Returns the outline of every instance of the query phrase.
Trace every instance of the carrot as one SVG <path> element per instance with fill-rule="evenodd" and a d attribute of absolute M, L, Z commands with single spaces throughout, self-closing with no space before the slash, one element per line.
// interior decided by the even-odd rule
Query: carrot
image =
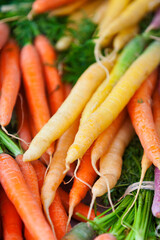
<path fill-rule="evenodd" d="M 153 164 L 159 168 L 160 168 L 160 164 L 159 160 L 160 156 L 160 142 L 156 129 L 153 118 L 151 107 L 151 96 L 153 92 L 156 85 L 157 77 L 157 70 L 155 70 L 146 80 L 138 90 L 132 98 L 128 105 L 128 109 L 132 122 L 133 125 L 137 134 L 138 135 L 145 152 L 147 156 L 152 162 Z"/>
<path fill-rule="evenodd" d="M 71 3 L 68 5 L 60 7 L 50 12 L 49 16 L 63 16 L 71 14 L 73 12 L 78 9 L 82 6 L 83 6 L 84 3 L 88 1 L 89 0 L 78 0 L 80 1 L 76 1 L 72 3 Z"/>
<path fill-rule="evenodd" d="M 29 124 L 28 112 L 28 108 L 26 103 L 26 99 L 24 97 L 24 93 L 21 92 L 17 99 L 16 106 L 16 113 L 18 125 L 18 134 L 20 139 L 24 140 L 25 141 L 20 141 L 21 146 L 23 150 L 27 150 L 30 142 L 31 142 L 32 139 L 31 132 Z"/>
<path fill-rule="evenodd" d="M 95 238 L 93 239 L 96 240 L 116 240 L 117 238 L 111 234 L 107 233 L 103 233 L 105 234 L 102 234 L 98 236 Z"/>
<path fill-rule="evenodd" d="M 117 52 L 123 48 L 126 44 L 128 42 L 138 33 L 138 29 L 139 30 L 137 25 L 133 25 L 135 26 L 132 26 L 123 30 L 118 34 L 115 37 L 113 41 L 113 49 L 114 49 L 113 51 Z"/>
<path fill-rule="evenodd" d="M 146 78 L 157 66 L 160 62 L 160 44 L 157 40 L 151 44 L 137 60 L 132 64 L 112 90 L 108 96 L 100 106 L 88 119 L 81 127 L 77 133 L 74 142 L 69 149 L 67 154 L 66 163 L 66 167 L 68 168 L 70 164 L 76 160 L 77 158 L 81 158 L 97 137 L 109 126 L 127 104 L 136 91 L 140 86 Z M 130 81 L 127 80 L 130 79 Z"/>
<path fill-rule="evenodd" d="M 22 231 L 22 222 L 13 204 L 11 203 L 3 189 L 1 187 L 0 196 L 0 213 L 2 218 L 3 230 L 3 239 L 6 240 L 23 240 Z"/>
<path fill-rule="evenodd" d="M 51 223 L 51 220 L 49 214 L 49 208 L 54 199 L 55 195 L 57 189 L 61 183 L 65 175 L 64 170 L 65 172 L 65 160 L 68 149 L 73 142 L 74 140 L 75 135 L 78 129 L 79 123 L 79 119 L 77 119 L 73 124 L 61 137 L 58 141 L 57 147 L 53 157 L 51 161 L 49 170 L 45 178 L 41 193 L 41 197 L 45 213 L 50 223 Z"/>
<path fill-rule="evenodd" d="M 108 26 L 103 32 L 101 36 L 98 40 L 95 47 L 95 53 L 96 59 L 98 58 L 100 45 L 106 46 L 112 37 L 119 32 L 128 27 L 132 26 L 136 24 L 150 11 L 151 11 L 157 7 L 158 7 L 159 3 L 158 1 L 149 0 L 143 1 L 145 0 L 136 0 L 132 2 L 131 2 L 117 18 L 110 24 Z"/>
<path fill-rule="evenodd" d="M 130 0 L 123 0 L 119 3 L 118 4 L 116 0 L 110 0 L 107 7 L 106 12 L 103 18 L 103 19 L 99 25 L 99 33 L 100 37 L 103 33 L 103 32 L 114 19 L 119 16 L 124 9 L 125 9 L 128 4 L 129 4 Z"/>
<path fill-rule="evenodd" d="M 57 70 L 54 66 L 56 59 L 56 55 L 55 51 L 52 46 L 48 39 L 44 36 L 42 35 L 38 35 L 35 39 L 35 40 L 34 44 L 40 56 L 43 67 L 45 77 L 47 88 L 50 106 L 52 115 L 56 112 L 64 100 L 62 84 L 60 77 L 60 76 Z"/>
<path fill-rule="evenodd" d="M 92 113 L 96 110 L 105 99 L 119 80 L 123 75 L 129 67 L 138 57 L 142 52 L 145 46 L 145 40 L 142 36 L 138 36 L 133 39 L 133 40 L 129 42 L 120 55 L 117 60 L 110 74 L 109 79 L 105 79 L 97 89 L 85 107 L 81 118 L 81 124 L 83 124 L 87 119 L 90 115 Z"/>
<path fill-rule="evenodd" d="M 64 83 L 63 87 L 64 89 L 64 94 L 65 98 L 67 98 L 71 91 L 72 87 L 73 86 L 69 83 Z"/>
<path fill-rule="evenodd" d="M 43 215 L 41 210 L 35 201 L 24 180 L 21 172 L 18 166 L 12 157 L 6 154 L 1 153 L 3 154 L 0 154 L 0 181 L 7 195 L 10 200 L 14 205 L 25 225 L 29 230 L 33 237 L 40 240 L 41 239 L 46 239 L 48 240 L 55 239 L 50 228 L 49 227 Z"/>
<path fill-rule="evenodd" d="M 33 160 L 32 164 L 35 170 L 37 176 L 39 188 L 40 193 L 41 191 L 41 189 L 43 185 L 45 175 L 46 171 L 46 167 L 38 160 L 34 161 Z"/>
<path fill-rule="evenodd" d="M 40 131 L 32 141 L 29 148 L 24 155 L 23 161 L 29 161 L 37 159 L 45 152 L 52 142 L 59 138 L 72 124 L 75 120 L 80 114 L 85 105 L 97 87 L 104 79 L 106 74 L 104 69 L 96 63 L 90 66 L 81 76 L 77 82 L 72 89 L 72 91 L 58 110 L 52 117 L 48 122 Z M 107 62 L 102 63 L 110 70 L 112 63 Z"/>
<path fill-rule="evenodd" d="M 37 132 L 41 129 L 50 118 L 50 114 L 48 105 L 45 93 L 45 89 L 44 82 L 41 65 L 39 57 L 37 52 L 35 48 L 32 44 L 28 44 L 23 47 L 21 51 L 20 60 L 22 72 L 25 91 L 30 112 L 34 122 L 36 129 Z M 54 152 L 53 145 L 51 148 L 47 150 L 48 154 L 50 155 Z"/>
<path fill-rule="evenodd" d="M 34 169 L 31 163 L 24 163 L 22 159 L 23 157 L 22 152 L 19 148 L 4 132 L 0 130 L 0 137 L 1 141 L 10 152 L 16 157 L 16 161 L 18 164 L 23 176 L 26 183 L 29 189 L 37 203 L 41 208 L 41 203 L 38 186 L 38 182 L 36 174 Z"/>
<path fill-rule="evenodd" d="M 56 236 L 58 240 L 61 240 L 62 238 L 66 233 L 66 225 L 67 227 L 67 232 L 71 230 L 71 225 L 70 225 L 67 226 L 67 222 L 68 217 L 65 210 L 61 200 L 60 196 L 58 192 L 56 192 L 54 201 L 52 203 L 49 209 L 50 216 L 55 230 Z"/>
<path fill-rule="evenodd" d="M 69 222 L 73 214 L 73 209 L 74 211 L 75 206 L 77 206 L 86 195 L 89 189 L 90 189 L 94 182 L 97 176 L 97 174 L 93 168 L 91 162 L 91 153 L 92 147 L 90 147 L 81 160 L 81 163 L 78 170 L 76 175 L 74 179 L 73 185 L 70 191 L 69 196 L 69 213 L 68 222 Z"/>
<path fill-rule="evenodd" d="M 52 222 L 53 223 L 56 236 L 59 239 L 61 239 L 66 232 L 67 220 L 67 215 L 65 210 L 63 206 L 58 192 L 56 192 L 54 201 L 51 204 L 49 210 L 50 217 Z M 46 168 L 42 163 L 37 160 L 32 163 L 37 175 L 39 186 L 40 192 L 43 185 L 44 178 L 46 170 Z M 69 226 L 68 230 L 71 228 L 69 224 L 68 228 Z"/>
<path fill-rule="evenodd" d="M 10 39 L 7 43 L 2 50 L 1 55 L 0 61 L 1 67 L 1 74 L 2 84 L 0 100 L 0 125 L 4 127 L 5 126 L 7 126 L 10 122 L 12 115 L 13 109 L 15 105 L 18 93 L 20 86 L 20 76 L 19 55 L 19 49 L 16 43 L 13 39 Z"/>
<path fill-rule="evenodd" d="M 0 23 L 0 34 L 1 38 L 0 39 L 0 50 L 1 50 L 3 46 L 4 46 L 8 39 L 10 30 L 9 29 L 8 25 L 5 23 Z"/>
<path fill-rule="evenodd" d="M 107 151 L 115 136 L 126 116 L 126 109 L 119 114 L 119 115 L 105 131 L 101 133 L 97 139 L 96 140 L 93 146 L 91 156 L 92 165 L 95 171 L 96 171 L 96 163 L 103 155 L 107 153 Z"/>
<path fill-rule="evenodd" d="M 36 173 L 31 163 L 24 163 L 22 159 L 23 157 L 23 155 L 17 155 L 16 157 L 16 161 L 18 164 L 23 175 L 25 181 L 36 202 L 40 207 L 42 206 L 39 192 L 38 181 Z"/>
<path fill-rule="evenodd" d="M 43 0 L 38 0 L 34 1 L 34 2 L 32 6 L 32 10 L 33 12 L 38 14 L 41 13 L 45 12 L 49 10 L 51 10 L 64 5 L 74 2 L 76 0 L 49 0 L 51 1 Z"/>
<path fill-rule="evenodd" d="M 125 150 L 125 149 L 131 140 L 134 134 L 134 131 L 131 122 L 129 118 L 127 118 L 118 132 L 113 141 L 107 152 L 100 160 L 100 168 L 99 173 L 100 177 L 95 183 L 92 188 L 92 196 L 93 194 L 92 201 L 90 207 L 91 209 L 96 198 L 101 196 L 107 192 L 108 190 L 108 197 L 110 198 L 110 189 L 111 189 L 115 186 L 117 182 L 120 177 L 122 168 L 122 157 Z M 89 210 L 88 216 L 90 216 L 90 212 Z M 112 201 L 109 199 L 110 203 Z"/>
<path fill-rule="evenodd" d="M 34 46 L 30 44 L 27 44 L 22 48 L 20 58 L 21 67 L 22 71 L 25 90 L 27 100 L 32 117 L 34 122 L 36 126 L 36 131 L 38 132 L 47 121 L 49 120 L 50 116 L 49 110 L 45 93 L 44 81 L 42 73 L 42 70 L 39 57 L 37 52 Z"/>
<path fill-rule="evenodd" d="M 87 221 L 76 214 L 79 213 L 85 217 L 87 218 L 88 210 L 89 212 L 89 207 L 83 203 L 80 203 L 74 208 L 73 213 L 73 218 L 77 220 L 82 222 L 86 222 Z M 58 191 L 59 191 L 62 202 L 67 212 L 68 212 L 69 208 L 69 195 L 61 188 L 59 188 Z M 90 220 L 93 220 L 95 218 L 95 214 L 94 210 L 91 211 Z M 101 212 L 97 212 L 97 215 L 101 214 L 99 213 Z"/>

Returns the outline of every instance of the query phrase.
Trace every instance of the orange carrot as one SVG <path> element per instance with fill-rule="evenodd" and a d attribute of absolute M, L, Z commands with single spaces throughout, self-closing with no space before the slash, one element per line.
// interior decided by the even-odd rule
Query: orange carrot
<path fill-rule="evenodd" d="M 58 7 L 74 2 L 76 0 L 48 0 L 50 1 L 46 0 L 37 0 L 33 3 L 32 8 L 33 12 L 36 13 L 41 13 L 45 12 L 49 10 L 52 10 Z"/>
<path fill-rule="evenodd" d="M 36 126 L 36 131 L 38 132 L 47 121 L 49 120 L 50 116 L 45 91 L 44 81 L 42 71 L 40 60 L 37 52 L 34 46 L 30 44 L 29 44 L 27 45 L 26 45 L 22 48 L 21 53 L 20 59 L 23 78 L 25 90 L 26 95 L 30 111 L 34 122 Z"/>
<path fill-rule="evenodd" d="M 74 208 L 73 213 L 73 218 L 77 220 L 82 222 L 86 222 L 85 220 L 77 215 L 77 213 L 79 213 L 85 217 L 87 218 L 88 210 L 89 212 L 89 207 L 83 203 L 80 203 Z M 59 188 L 58 191 L 59 191 L 62 202 L 67 212 L 69 209 L 69 195 L 61 188 Z M 94 210 L 91 211 L 90 220 L 92 220 L 96 217 L 95 216 Z M 101 212 L 97 212 L 97 215 L 101 214 L 99 213 Z"/>
<path fill-rule="evenodd" d="M 67 220 L 68 218 L 65 210 L 63 206 L 58 192 L 56 192 L 54 201 L 52 203 L 50 206 L 49 211 L 50 217 L 54 226 L 54 228 L 57 239 L 61 239 L 65 234 L 66 232 Z M 40 192 L 43 185 L 44 178 L 46 170 L 46 168 L 42 163 L 37 160 L 32 163 L 35 169 L 37 176 L 39 184 Z M 72 227 L 70 226 L 69 226 L 68 230 Z"/>
<path fill-rule="evenodd" d="M 56 55 L 55 51 L 52 46 L 48 39 L 44 36 L 42 35 L 38 35 L 35 40 L 34 44 L 40 56 L 42 64 L 43 64 L 43 68 L 46 82 L 48 94 L 50 106 L 52 115 L 56 112 L 64 100 L 64 96 L 63 91 L 62 84 L 59 73 L 54 65 L 56 60 Z"/>
<path fill-rule="evenodd" d="M 18 155 L 17 157 L 16 155 L 16 160 L 18 164 L 23 175 L 25 181 L 36 202 L 40 207 L 42 206 L 40 196 L 38 182 L 37 176 L 35 171 L 31 163 L 30 164 L 23 162 L 22 157 L 23 159 L 23 155 Z"/>
<path fill-rule="evenodd" d="M 16 113 L 18 125 L 18 132 L 19 138 L 25 140 L 20 142 L 22 149 L 26 151 L 28 148 L 28 146 L 32 139 L 31 132 L 29 124 L 28 110 L 25 98 L 24 97 L 24 93 L 21 92 L 21 94 L 18 98 L 16 104 Z"/>
<path fill-rule="evenodd" d="M 157 70 L 155 70 L 140 87 L 130 101 L 128 105 L 128 109 L 132 122 L 133 125 L 137 134 L 138 135 L 145 152 L 147 156 L 153 163 L 156 166 L 160 169 L 160 140 L 158 136 L 153 118 L 151 107 L 151 96 L 153 92 L 156 85 L 157 75 Z"/>
<path fill-rule="evenodd" d="M 21 172 L 18 166 L 12 157 L 7 154 L 2 153 L 1 155 L 0 153 L 0 181 L 7 195 L 10 200 L 14 205 L 25 225 L 29 230 L 33 237 L 36 239 L 50 240 L 55 239 L 51 230 L 44 217 L 42 212 L 40 208 L 35 201 L 28 187 L 25 182 Z"/>
<path fill-rule="evenodd" d="M 55 197 L 55 198 L 51 205 L 49 209 L 50 216 L 55 230 L 56 236 L 58 240 L 62 239 L 62 238 L 66 233 L 67 221 L 68 217 L 63 205 L 59 194 L 57 190 Z M 67 229 L 68 232 L 71 228 L 71 225 L 69 225 Z"/>
<path fill-rule="evenodd" d="M 20 60 L 23 78 L 25 90 L 26 95 L 31 115 L 33 119 L 36 129 L 37 132 L 41 129 L 50 118 L 50 114 L 48 105 L 45 93 L 45 89 L 44 82 L 41 65 L 39 56 L 34 46 L 30 44 L 28 44 L 23 47 L 21 51 Z M 53 148 L 49 148 L 47 152 L 50 154 L 54 153 L 53 152 Z"/>
<path fill-rule="evenodd" d="M 1 55 L 0 63 L 1 65 L 1 72 L 2 84 L 0 100 L 0 125 L 5 126 L 9 124 L 12 116 L 12 112 L 14 107 L 20 86 L 20 76 L 19 55 L 19 49 L 16 43 L 13 39 L 10 39 L 7 43 L 2 50 Z"/>
<path fill-rule="evenodd" d="M 23 240 L 22 231 L 22 222 L 14 206 L 8 198 L 6 194 L 2 188 L 1 187 L 0 194 L 0 205 L 1 211 L 0 211 L 2 219 L 3 229 L 3 239 L 8 240 Z"/>
<path fill-rule="evenodd" d="M 97 176 L 97 174 L 93 168 L 91 162 L 91 153 L 92 147 L 90 147 L 84 155 L 82 159 L 81 158 L 81 163 L 77 172 L 77 177 L 75 176 L 72 188 L 71 188 L 69 196 L 69 222 L 73 214 L 73 210 L 81 201 L 85 196 L 89 189 L 89 185 L 91 189 L 91 187 L 93 184 Z"/>
<path fill-rule="evenodd" d="M 64 83 L 63 87 L 64 85 L 64 95 L 66 99 L 67 97 L 71 91 L 72 87 L 73 86 L 69 83 Z"/>
<path fill-rule="evenodd" d="M 7 41 L 9 36 L 9 31 L 10 33 L 8 25 L 5 23 L 0 23 L 0 51 L 4 45 Z"/>
<path fill-rule="evenodd" d="M 37 176 L 39 188 L 40 193 L 41 191 L 41 189 L 43 185 L 45 175 L 46 171 L 46 167 L 38 160 L 36 160 L 32 162 L 32 164 L 35 170 Z"/>

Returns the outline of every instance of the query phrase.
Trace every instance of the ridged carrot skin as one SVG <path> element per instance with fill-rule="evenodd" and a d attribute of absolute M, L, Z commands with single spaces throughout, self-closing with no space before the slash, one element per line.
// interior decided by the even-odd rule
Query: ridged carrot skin
<path fill-rule="evenodd" d="M 2 188 L 1 187 L 0 194 L 0 214 L 2 219 L 3 229 L 3 239 L 8 240 L 23 240 L 22 231 L 22 222 L 14 206 L 8 198 L 6 194 Z"/>
<path fill-rule="evenodd" d="M 20 62 L 22 71 L 23 79 L 27 100 L 29 107 L 37 132 L 41 129 L 46 122 L 50 119 L 50 115 L 47 101 L 45 93 L 45 89 L 43 75 L 39 56 L 34 46 L 30 44 L 27 44 L 22 48 L 20 56 Z"/>
<path fill-rule="evenodd" d="M 0 37 L 1 35 L 0 40 L 0 51 L 4 45 L 7 41 L 9 36 L 9 32 L 10 32 L 8 25 L 5 23 L 0 23 Z"/>
<path fill-rule="evenodd" d="M 55 113 L 63 102 L 64 100 L 64 96 L 62 84 L 60 76 L 58 72 L 58 71 L 54 65 L 57 58 L 56 55 L 56 53 L 48 39 L 43 35 L 38 35 L 35 39 L 34 44 L 40 56 L 41 60 L 43 66 L 42 67 L 44 71 L 44 74 L 47 87 L 48 95 L 50 106 L 51 111 L 52 115 Z"/>
<path fill-rule="evenodd" d="M 158 75 L 158 73 L 156 69 L 146 80 L 141 86 L 132 98 L 128 105 L 128 109 L 131 120 L 137 134 L 138 135 L 145 152 L 148 158 L 152 161 L 154 165 L 160 168 L 160 141 L 156 128 L 153 118 L 153 116 L 151 106 L 151 101 L 148 101 L 153 92 L 155 88 Z"/>
<path fill-rule="evenodd" d="M 7 154 L 0 154 L 0 181 L 7 195 L 10 200 L 14 205 L 25 225 L 29 230 L 32 235 L 35 239 L 44 240 L 53 240 L 55 239 L 49 226 L 45 219 L 45 218 L 41 210 L 35 201 L 25 182 L 21 172 L 18 166 L 13 158 Z"/>
<path fill-rule="evenodd" d="M 10 122 L 12 116 L 12 112 L 15 105 L 18 93 L 20 86 L 20 75 L 19 54 L 19 48 L 15 41 L 11 38 L 7 43 L 2 50 L 0 59 L 1 69 L 1 81 L 2 83 L 0 101 L 0 125 L 5 126 L 7 126 Z"/>
<path fill-rule="evenodd" d="M 34 1 L 34 2 L 32 6 L 32 9 L 34 13 L 39 13 L 37 14 L 45 12 L 49 10 L 51 10 L 64 5 L 74 2 L 76 0 L 48 0 L 50 1 L 46 0 L 38 0 Z"/>

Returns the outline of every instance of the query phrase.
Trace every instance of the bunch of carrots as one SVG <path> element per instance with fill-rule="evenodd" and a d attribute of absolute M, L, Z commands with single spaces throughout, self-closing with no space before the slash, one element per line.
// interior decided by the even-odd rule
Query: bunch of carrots
<path fill-rule="evenodd" d="M 94 49 L 95 63 L 91 64 L 82 74 L 74 86 L 63 81 L 59 70 L 56 66 L 58 56 L 77 40 L 68 32 L 54 46 L 44 34 L 37 32 L 34 41 L 26 41 L 24 46 L 20 47 L 14 38 L 14 23 L 11 28 L 6 22 L 17 20 L 17 16 L 0 20 L 0 86 L 1 90 L 0 101 L 0 123 L 2 130 L 0 130 L 0 174 L 1 192 L 0 209 L 3 239 L 41 239 L 45 240 L 58 239 L 94 239 L 95 230 L 88 236 L 81 236 L 81 232 L 91 228 L 89 222 L 95 218 L 101 219 L 102 215 L 97 211 L 96 215 L 93 209 L 96 198 L 102 196 L 107 193 L 113 214 L 116 208 L 112 200 L 111 191 L 116 185 L 121 175 L 124 151 L 136 133 L 144 150 L 141 165 L 141 174 L 136 193 L 124 211 L 121 221 L 118 222 L 115 213 L 114 218 L 125 230 L 131 223 L 126 226 L 123 220 L 127 215 L 129 220 L 133 214 L 133 206 L 144 198 L 139 197 L 141 187 L 147 171 L 153 163 L 155 167 L 155 192 L 152 207 L 152 212 L 155 217 L 160 218 L 159 194 L 160 168 L 160 46 L 159 38 L 160 34 L 160 2 L 153 0 L 122 0 L 120 4 L 115 0 L 104 1 L 100 0 L 69 0 L 35 0 L 25 18 L 33 20 L 36 15 L 47 11 L 50 16 L 68 16 L 70 28 L 76 29 L 78 25 L 74 24 L 84 13 L 98 25 L 97 34 L 94 40 Z M 72 217 L 80 221 L 90 221 L 86 224 L 82 225 L 84 229 L 80 231 L 76 230 L 76 236 L 69 235 L 71 228 L 70 222 Z M 95 239 L 129 239 L 130 228 L 125 236 L 114 234 L 114 230 Z M 139 22 L 150 12 L 152 13 L 152 20 L 147 28 L 140 32 Z M 66 175 L 70 176 L 73 184 L 69 194 L 60 187 Z M 15 136 L 8 128 L 12 123 L 15 113 L 17 120 L 17 133 Z M 81 203 L 90 188 L 92 199 L 90 206 Z M 16 5 L 11 5 L 7 8 L 12 12 Z M 18 139 L 18 144 L 12 139 Z M 145 198 L 151 200 L 150 195 Z"/>

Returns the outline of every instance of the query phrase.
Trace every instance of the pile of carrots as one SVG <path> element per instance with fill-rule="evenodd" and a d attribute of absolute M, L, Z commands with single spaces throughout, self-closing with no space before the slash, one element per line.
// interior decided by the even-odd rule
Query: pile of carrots
<path fill-rule="evenodd" d="M 41 239 L 45 240 L 62 239 L 71 228 L 70 222 L 72 217 L 80 221 L 86 221 L 75 214 L 78 212 L 89 219 L 94 220 L 95 214 L 92 208 L 96 198 L 108 192 L 108 198 L 113 211 L 114 207 L 110 193 L 120 177 L 123 163 L 122 159 L 125 149 L 136 132 L 144 149 L 144 153 L 141 164 L 142 170 L 137 196 L 146 172 L 153 163 L 158 175 L 160 170 L 160 46 L 159 38 L 152 31 L 160 31 L 160 2 L 151 0 L 123 0 L 118 5 L 116 0 L 101 1 L 95 0 L 99 5 L 99 11 L 102 15 L 98 19 L 98 36 L 95 40 L 95 56 L 96 62 L 90 66 L 81 76 L 73 87 L 69 84 L 61 82 L 61 75 L 56 67 L 57 55 L 55 48 L 45 36 L 40 34 L 35 38 L 33 43 L 27 43 L 21 49 L 13 38 L 8 25 L 2 20 L 0 24 L 0 78 L 1 82 L 0 109 L 0 138 L 2 144 L 0 148 L 0 177 L 1 187 L 0 192 L 0 210 L 2 225 L 1 238 L 6 239 Z M 88 0 L 71 1 L 61 0 L 36 0 L 28 17 L 33 18 L 35 14 L 39 14 L 50 10 L 53 15 L 67 15 L 72 14 L 85 4 L 93 4 Z M 138 23 L 149 12 L 153 12 L 155 16 L 146 31 L 138 35 Z M 16 114 L 18 126 L 17 136 L 7 131 L 7 126 L 11 123 L 14 109 Z M 69 195 L 60 186 L 67 174 L 74 179 Z M 160 218 L 160 209 L 156 207 L 159 197 L 156 191 L 152 207 L 154 216 Z M 91 207 L 81 203 L 90 188 L 92 193 Z M 65 46 L 64 38 L 59 40 L 56 47 L 63 46 L 65 50 L 74 39 L 66 35 L 65 39 L 69 40 Z M 101 51 L 102 47 L 107 49 L 112 45 L 112 52 L 104 56 Z M 98 239 L 117 239 L 108 234 Z M 19 139 L 19 147 L 10 137 Z"/>

